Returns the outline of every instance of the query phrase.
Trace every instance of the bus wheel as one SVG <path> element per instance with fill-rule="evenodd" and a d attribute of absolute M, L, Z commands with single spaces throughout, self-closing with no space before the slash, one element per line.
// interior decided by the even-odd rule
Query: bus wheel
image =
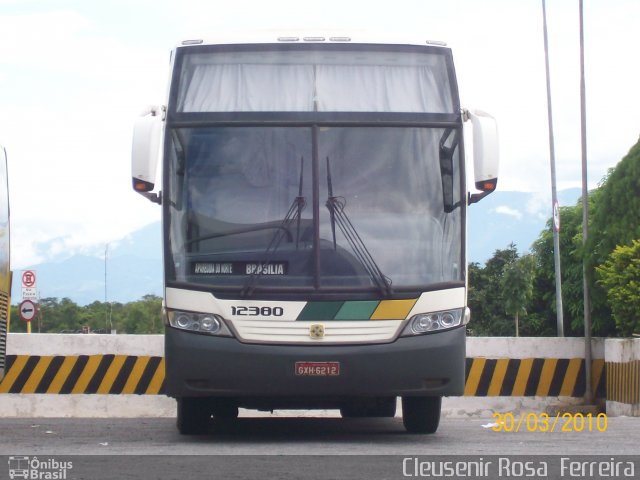
<path fill-rule="evenodd" d="M 441 409 L 441 397 L 402 397 L 403 424 L 408 432 L 413 433 L 427 433 L 425 434 L 435 433 L 439 425 Z"/>
<path fill-rule="evenodd" d="M 183 397 L 177 399 L 177 427 L 180 433 L 184 435 L 192 435 L 203 434 L 207 432 L 211 415 L 211 409 L 207 398 L 195 397 Z"/>
<path fill-rule="evenodd" d="M 220 401 L 214 403 L 213 409 L 213 413 L 214 419 L 221 419 L 232 420 L 237 418 L 239 414 L 239 410 L 237 405 L 230 401 Z"/>

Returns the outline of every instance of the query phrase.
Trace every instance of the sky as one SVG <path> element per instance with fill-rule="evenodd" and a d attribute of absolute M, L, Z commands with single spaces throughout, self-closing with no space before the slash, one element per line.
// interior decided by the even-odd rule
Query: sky
<path fill-rule="evenodd" d="M 500 140 L 499 190 L 534 192 L 528 205 L 506 205 L 496 208 L 494 215 L 551 216 L 548 130 L 542 23 L 542 0 L 438 0 L 375 2 L 340 0 L 305 2 L 297 0 L 109 0 L 0 0 L 0 143 L 8 153 L 12 224 L 12 264 L 13 270 L 78 253 L 97 254 L 135 230 L 160 219 L 160 208 L 132 192 L 130 165 L 131 137 L 134 120 L 148 105 L 165 104 L 170 51 L 180 40 L 231 31 L 262 29 L 335 29 L 410 34 L 421 38 L 445 41 L 452 48 L 463 108 L 482 109 L 497 118 Z M 588 177 L 590 189 L 624 156 L 640 136 L 640 74 L 638 25 L 640 8 L 639 0 L 586 0 L 584 6 Z M 581 186 L 578 0 L 547 0 L 552 98 L 558 189 Z"/>

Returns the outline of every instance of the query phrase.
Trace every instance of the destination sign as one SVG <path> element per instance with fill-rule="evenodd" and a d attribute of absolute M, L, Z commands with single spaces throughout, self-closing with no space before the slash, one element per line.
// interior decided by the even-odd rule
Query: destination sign
<path fill-rule="evenodd" d="M 195 275 L 288 275 L 288 262 L 192 262 L 191 273 Z"/>

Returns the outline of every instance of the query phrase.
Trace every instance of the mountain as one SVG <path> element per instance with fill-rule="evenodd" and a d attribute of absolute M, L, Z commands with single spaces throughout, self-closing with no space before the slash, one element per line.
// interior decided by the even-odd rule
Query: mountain
<path fill-rule="evenodd" d="M 495 250 L 505 248 L 513 241 L 521 253 L 528 251 L 531 245 L 538 237 L 551 213 L 550 201 L 542 196 L 530 193 L 497 191 L 470 207 L 468 214 L 469 219 L 468 232 L 469 261 L 483 263 L 494 255 Z M 161 224 L 157 222 L 134 232 L 109 247 L 106 264 L 106 301 L 124 303 L 137 300 L 147 294 L 162 295 Z M 105 300 L 105 260 L 103 251 L 101 255 L 77 255 L 32 266 L 26 269 L 36 270 L 40 298 L 53 297 L 62 298 L 66 297 L 81 305 Z M 559 191 L 560 205 L 574 205 L 580 196 L 580 189 Z M 21 297 L 20 272 L 15 272 L 12 289 L 15 304 Z"/>
<path fill-rule="evenodd" d="M 106 301 L 124 303 L 136 300 L 147 294 L 162 295 L 161 224 L 157 222 L 132 233 L 108 248 L 106 265 Z M 43 263 L 25 268 L 36 271 L 38 288 L 41 298 L 51 297 L 68 298 L 81 305 L 105 300 L 105 260 L 103 251 L 102 257 L 86 255 L 74 255 L 70 257 Z M 12 296 L 17 302 L 21 297 L 21 274 L 14 272 L 12 288 Z"/>

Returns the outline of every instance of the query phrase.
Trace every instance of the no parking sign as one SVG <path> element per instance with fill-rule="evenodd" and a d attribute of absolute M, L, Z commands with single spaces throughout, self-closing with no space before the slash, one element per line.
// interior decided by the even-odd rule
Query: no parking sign
<path fill-rule="evenodd" d="M 28 299 L 36 301 L 38 297 L 36 283 L 36 272 L 33 270 L 25 270 L 22 274 L 21 281 L 22 279 L 22 297 L 24 301 Z"/>

